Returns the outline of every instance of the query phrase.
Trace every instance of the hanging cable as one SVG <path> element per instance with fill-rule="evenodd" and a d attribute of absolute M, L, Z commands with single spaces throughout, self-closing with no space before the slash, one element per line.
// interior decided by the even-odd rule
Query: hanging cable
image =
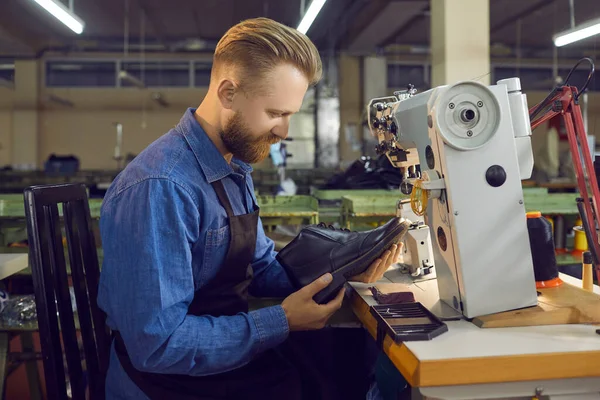
<path fill-rule="evenodd" d="M 128 54 L 129 30 L 129 0 L 125 0 L 124 5 L 124 47 L 123 45 L 124 51 L 124 58 L 127 58 Z"/>
<path fill-rule="evenodd" d="M 140 37 L 140 45 L 141 49 L 140 56 L 141 64 L 140 62 L 141 80 L 146 88 L 145 71 L 145 24 L 146 22 L 145 13 L 142 11 L 140 15 Z M 142 129 L 146 129 L 147 125 L 146 116 L 146 107 L 147 97 L 145 93 L 142 97 L 142 123 L 141 125 Z"/>
<path fill-rule="evenodd" d="M 581 89 L 578 89 L 578 92 L 575 98 L 576 102 L 578 100 L 580 95 L 585 91 L 591 80 L 594 76 L 595 71 L 595 67 L 594 63 L 592 59 L 588 57 L 584 57 L 577 62 L 575 66 L 571 69 L 565 80 L 564 85 L 567 86 L 570 78 L 573 73 L 582 62 L 587 61 L 590 65 L 590 71 L 587 78 L 585 83 Z"/>

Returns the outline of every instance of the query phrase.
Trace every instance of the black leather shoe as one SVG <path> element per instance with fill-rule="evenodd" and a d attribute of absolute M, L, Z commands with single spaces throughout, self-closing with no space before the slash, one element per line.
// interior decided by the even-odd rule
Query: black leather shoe
<path fill-rule="evenodd" d="M 286 246 L 278 253 L 277 258 L 288 274 L 294 285 L 299 289 L 309 284 L 324 274 L 330 272 L 333 277 L 332 283 L 313 297 L 317 303 L 325 303 L 335 297 L 348 278 L 363 272 L 392 245 L 400 242 L 410 226 L 408 221 L 394 218 L 382 226 L 369 231 L 361 232 L 352 232 L 346 229 L 336 229 L 323 223 L 306 227 Z"/>

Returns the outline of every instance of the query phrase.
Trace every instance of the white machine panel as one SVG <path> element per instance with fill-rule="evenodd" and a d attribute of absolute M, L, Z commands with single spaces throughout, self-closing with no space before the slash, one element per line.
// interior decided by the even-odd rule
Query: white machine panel
<path fill-rule="evenodd" d="M 529 130 L 519 125 L 529 124 L 525 101 L 521 94 L 518 79 L 514 78 L 497 85 L 485 86 L 476 82 L 462 82 L 455 85 L 438 87 L 420 94 L 399 96 L 396 102 L 370 104 L 370 123 L 377 122 L 371 128 L 378 136 L 382 147 L 396 166 L 404 167 L 402 151 L 417 152 L 422 177 L 437 189 L 431 191 L 425 220 L 430 230 L 440 298 L 469 318 L 536 305 L 537 299 L 521 181 L 530 176 L 533 163 Z"/>

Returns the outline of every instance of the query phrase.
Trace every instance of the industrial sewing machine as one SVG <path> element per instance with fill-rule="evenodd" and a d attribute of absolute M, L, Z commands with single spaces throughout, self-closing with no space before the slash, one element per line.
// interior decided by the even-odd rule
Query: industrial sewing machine
<path fill-rule="evenodd" d="M 437 87 L 419 94 L 411 87 L 392 96 L 373 99 L 368 106 L 370 132 L 378 139 L 377 152 L 388 156 L 389 160 L 406 175 L 401 191 L 411 195 L 411 208 L 415 214 L 423 216 L 423 223 L 415 223 L 413 236 L 432 238 L 417 259 L 418 263 L 428 258 L 427 251 L 432 251 L 437 276 L 440 299 L 469 318 L 536 305 L 536 290 L 521 181 L 530 177 L 533 169 L 533 157 L 530 138 L 531 128 L 526 98 L 522 93 L 519 78 L 510 78 L 489 86 L 472 81 Z M 413 275 L 422 272 L 413 270 Z"/>

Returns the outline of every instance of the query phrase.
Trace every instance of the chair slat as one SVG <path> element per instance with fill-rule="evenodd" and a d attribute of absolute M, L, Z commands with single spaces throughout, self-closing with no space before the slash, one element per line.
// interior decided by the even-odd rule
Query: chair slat
<path fill-rule="evenodd" d="M 80 235 L 83 239 L 81 245 L 88 291 L 93 323 L 98 351 L 100 364 L 100 371 L 107 371 L 109 362 L 110 347 L 111 341 L 110 334 L 106 325 L 106 316 L 97 304 L 100 269 L 98 262 L 98 257 L 92 227 L 91 217 L 89 207 L 89 202 L 82 202 L 83 208 L 79 207 L 74 210 L 75 219 Z"/>
<path fill-rule="evenodd" d="M 85 370 L 88 376 L 90 400 L 104 399 L 104 387 L 108 363 L 111 338 L 109 331 L 105 324 L 106 316 L 97 304 L 98 285 L 100 272 L 85 184 L 62 184 L 29 187 L 25 192 L 25 204 L 33 279 L 41 338 L 48 399 L 66 399 L 65 371 L 63 365 L 63 344 L 66 357 L 73 399 L 86 399 L 86 392 L 82 358 L 79 351 L 68 281 L 60 223 L 64 221 L 68 251 L 85 359 Z M 63 206 L 63 219 L 59 218 L 58 204 Z"/>
<path fill-rule="evenodd" d="M 90 375 L 94 376 L 100 374 L 99 362 L 90 309 L 90 303 L 88 297 L 88 290 L 86 282 L 81 251 L 82 249 L 80 235 L 74 220 L 75 209 L 79 206 L 79 200 L 77 203 L 69 202 L 64 205 L 65 232 L 67 239 L 72 278 L 83 344 L 87 370 Z M 89 383 L 94 385 L 94 380 Z"/>
<path fill-rule="evenodd" d="M 63 348 L 66 358 L 71 386 L 72 393 L 75 398 L 85 398 L 85 388 L 83 378 L 83 373 L 72 306 L 69 289 L 65 258 L 59 219 L 58 209 L 56 205 L 45 205 L 46 213 L 46 218 L 49 220 L 47 236 L 51 238 L 51 245 L 49 248 L 51 256 L 51 264 L 54 280 L 54 289 L 57 301 L 63 341 Z"/>
<path fill-rule="evenodd" d="M 25 190 L 26 215 L 28 227 L 28 236 L 30 248 L 30 262 L 32 270 L 32 278 L 36 302 L 36 307 L 42 352 L 46 385 L 49 400 L 58 400 L 63 398 L 62 393 L 66 393 L 65 373 L 63 364 L 61 342 L 55 301 L 50 257 L 50 253 L 40 250 L 49 248 L 50 237 L 46 235 L 48 222 L 45 218 L 45 210 L 41 207 L 36 207 L 35 197 L 32 191 Z"/>

